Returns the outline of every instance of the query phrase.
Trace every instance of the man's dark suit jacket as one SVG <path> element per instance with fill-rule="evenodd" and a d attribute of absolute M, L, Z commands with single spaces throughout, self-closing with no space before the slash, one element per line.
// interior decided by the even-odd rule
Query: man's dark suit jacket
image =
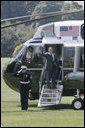
<path fill-rule="evenodd" d="M 55 54 L 56 53 L 53 53 L 54 57 L 54 61 L 53 61 L 51 56 L 48 52 L 44 54 L 41 54 L 39 55 L 46 58 L 46 61 L 44 67 L 46 71 L 52 71 L 53 69 L 54 67 L 56 71 L 56 67 L 57 69 L 59 66 L 59 62 Z"/>

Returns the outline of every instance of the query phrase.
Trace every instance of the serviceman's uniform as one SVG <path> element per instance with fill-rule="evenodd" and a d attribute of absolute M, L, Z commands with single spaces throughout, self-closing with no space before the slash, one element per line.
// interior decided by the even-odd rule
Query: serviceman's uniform
<path fill-rule="evenodd" d="M 22 70 L 25 69 L 27 70 L 27 67 L 25 66 L 21 66 L 21 70 L 17 72 L 19 73 L 17 75 L 19 76 L 20 80 L 20 94 L 21 108 L 23 110 L 27 110 L 28 108 L 28 97 L 29 91 L 31 88 L 31 86 L 30 86 L 32 83 L 32 81 L 30 77 L 30 75 L 26 70 L 26 73 L 23 73 Z"/>

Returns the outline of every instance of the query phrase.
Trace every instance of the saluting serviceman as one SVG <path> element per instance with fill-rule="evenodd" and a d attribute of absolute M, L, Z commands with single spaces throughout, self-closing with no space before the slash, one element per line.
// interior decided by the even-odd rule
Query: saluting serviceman
<path fill-rule="evenodd" d="M 30 75 L 27 70 L 27 67 L 25 66 L 21 66 L 21 70 L 19 72 L 18 70 L 17 76 L 19 76 L 20 80 L 20 95 L 21 109 L 23 110 L 27 110 L 28 108 L 28 98 L 29 90 L 31 90 L 31 88 L 32 80 Z"/>

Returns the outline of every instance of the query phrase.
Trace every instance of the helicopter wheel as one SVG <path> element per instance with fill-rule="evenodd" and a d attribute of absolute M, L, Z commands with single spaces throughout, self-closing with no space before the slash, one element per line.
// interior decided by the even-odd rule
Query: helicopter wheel
<path fill-rule="evenodd" d="M 72 103 L 72 107 L 76 110 L 81 110 L 83 106 L 83 100 L 80 98 L 76 98 L 78 99 L 74 99 Z"/>

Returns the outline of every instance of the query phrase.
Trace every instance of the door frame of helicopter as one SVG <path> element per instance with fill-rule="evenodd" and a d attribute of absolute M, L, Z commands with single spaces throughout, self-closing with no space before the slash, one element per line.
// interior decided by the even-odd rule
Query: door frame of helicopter
<path fill-rule="evenodd" d="M 61 65 L 63 68 L 63 53 L 64 45 L 62 44 L 45 44 L 44 47 L 44 51 L 47 52 L 49 47 L 52 47 L 53 49 L 53 51 L 56 55 L 58 60 L 62 59 L 61 60 L 62 64 Z M 61 75 L 62 73 L 61 77 L 61 82 L 63 79 L 63 69 L 62 71 Z M 57 80 L 59 80 L 60 78 L 59 79 L 60 73 L 61 72 L 59 72 Z M 59 50 L 59 51 L 58 52 L 58 50 Z"/>

